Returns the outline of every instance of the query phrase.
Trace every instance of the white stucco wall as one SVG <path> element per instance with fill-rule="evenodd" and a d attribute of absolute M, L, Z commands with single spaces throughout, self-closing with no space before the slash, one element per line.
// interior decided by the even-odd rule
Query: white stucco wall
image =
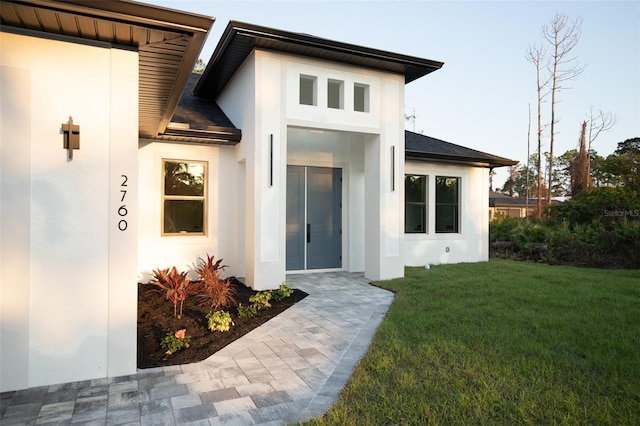
<path fill-rule="evenodd" d="M 2 263 L 0 278 L 0 388 L 6 390 L 125 374 L 135 371 L 136 306 L 137 296 L 135 287 L 137 218 L 133 201 L 136 197 L 138 112 L 137 94 L 138 58 L 136 52 L 113 49 L 107 44 L 86 45 L 75 42 L 40 38 L 31 33 L 22 34 L 0 33 L 1 99 L 1 119 L 0 256 Z M 80 147 L 69 161 L 63 146 L 61 127 L 70 117 L 80 126 Z M 129 192 L 122 201 L 122 175 L 129 176 Z M 124 232 L 117 228 L 122 219 L 129 224 Z M 122 204 L 128 207 L 127 215 L 117 214 Z"/>
<path fill-rule="evenodd" d="M 237 189 L 244 202 L 245 217 L 240 219 L 246 224 L 237 234 L 245 236 L 238 260 L 249 284 L 256 289 L 273 288 L 285 279 L 286 247 L 286 164 L 310 165 L 329 164 L 342 168 L 349 185 L 343 196 L 349 203 L 343 211 L 343 269 L 363 272 L 371 279 L 393 278 L 404 275 L 401 245 L 403 224 L 401 179 L 404 167 L 401 154 L 404 150 L 404 80 L 402 76 L 278 53 L 258 50 L 253 52 L 218 98 L 218 103 L 236 126 L 242 128 L 243 138 L 236 151 L 241 187 Z M 304 150 L 287 138 L 291 128 L 342 131 L 341 139 L 358 141 L 345 144 L 344 154 L 327 159 L 336 151 Z M 317 76 L 317 106 L 299 105 L 299 82 L 300 74 Z M 328 109 L 326 86 L 329 79 L 344 81 L 344 109 Z M 369 112 L 353 111 L 353 83 L 369 85 Z M 273 185 L 270 184 L 270 140 L 273 136 Z M 391 190 L 391 169 L 395 170 L 396 188 Z M 391 146 L 396 151 L 395 166 L 391 166 Z M 365 214 L 365 198 L 367 208 L 373 212 Z"/>
<path fill-rule="evenodd" d="M 226 271 L 226 276 L 238 274 L 236 258 L 237 249 L 236 224 L 238 215 L 236 167 L 233 148 L 228 147 L 173 144 L 141 140 L 138 156 L 139 160 L 139 195 L 138 206 L 140 222 L 139 227 L 138 281 L 146 282 L 151 278 L 153 269 L 162 269 L 174 266 L 180 271 L 193 271 L 199 258 L 206 259 L 207 254 L 217 259 L 222 258 L 229 267 Z M 163 159 L 198 161 L 207 162 L 207 204 L 205 230 L 205 235 L 162 236 L 162 192 L 163 178 L 162 163 Z"/>
<path fill-rule="evenodd" d="M 488 169 L 484 168 L 421 162 L 407 162 L 405 172 L 407 174 L 428 175 L 427 208 L 427 234 L 405 234 L 403 245 L 405 264 L 409 266 L 423 266 L 433 264 L 488 261 Z M 460 177 L 460 232 L 455 234 L 443 233 L 435 233 L 435 176 Z"/>

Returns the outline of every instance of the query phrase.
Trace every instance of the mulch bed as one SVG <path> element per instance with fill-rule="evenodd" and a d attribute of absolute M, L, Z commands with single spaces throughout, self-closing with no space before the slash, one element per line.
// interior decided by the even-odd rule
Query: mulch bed
<path fill-rule="evenodd" d="M 137 368 L 147 368 L 191 363 L 202 361 L 229 344 L 295 304 L 308 294 L 295 288 L 292 295 L 279 302 L 271 300 L 272 307 L 259 311 L 255 317 L 247 318 L 240 318 L 235 307 L 224 308 L 231 314 L 234 324 L 228 332 L 208 331 L 206 315 L 211 309 L 196 304 L 194 299 L 185 301 L 181 319 L 173 317 L 173 305 L 152 284 L 138 284 L 137 360 Z M 159 343 L 169 332 L 173 333 L 181 329 L 186 329 L 186 335 L 191 336 L 190 347 L 167 356 Z M 235 299 L 244 306 L 250 305 L 248 297 L 258 293 L 232 277 L 232 284 L 236 290 Z"/>

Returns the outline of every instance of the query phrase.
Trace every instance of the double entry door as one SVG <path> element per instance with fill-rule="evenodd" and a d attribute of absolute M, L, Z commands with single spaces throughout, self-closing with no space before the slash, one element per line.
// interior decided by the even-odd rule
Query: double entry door
<path fill-rule="evenodd" d="M 286 270 L 293 270 L 337 268 L 342 267 L 342 221 L 341 207 L 342 199 L 342 170 L 334 168 L 302 166 L 287 166 L 287 184 L 286 239 Z"/>

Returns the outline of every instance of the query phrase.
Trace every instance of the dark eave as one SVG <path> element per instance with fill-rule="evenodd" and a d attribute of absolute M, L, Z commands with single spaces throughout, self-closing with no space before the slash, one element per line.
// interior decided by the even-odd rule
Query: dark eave
<path fill-rule="evenodd" d="M 0 7 L 0 24 L 3 30 L 11 28 L 105 43 L 136 48 L 139 54 L 139 132 L 141 137 L 153 137 L 164 131 L 177 104 L 192 69 L 215 18 L 124 0 L 95 1 L 83 0 L 2 0 Z"/>
<path fill-rule="evenodd" d="M 516 161 L 475 150 L 424 135 L 408 131 L 405 131 L 405 159 L 419 161 L 431 161 L 469 165 L 479 167 L 487 167 L 491 168 L 515 165 Z"/>
<path fill-rule="evenodd" d="M 305 34 L 284 31 L 235 21 L 230 21 L 205 70 L 202 78 L 196 87 L 195 95 L 202 97 L 215 98 L 223 89 L 244 61 L 254 49 L 262 49 L 315 58 L 404 75 L 406 84 L 442 67 L 442 62 L 419 58 L 321 38 Z"/>

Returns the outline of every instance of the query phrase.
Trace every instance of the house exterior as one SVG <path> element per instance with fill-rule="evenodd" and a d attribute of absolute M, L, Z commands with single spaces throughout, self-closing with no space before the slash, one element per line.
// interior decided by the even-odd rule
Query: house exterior
<path fill-rule="evenodd" d="M 340 270 L 362 272 L 371 280 L 402 277 L 405 265 L 488 260 L 488 177 L 490 168 L 514 164 L 509 160 L 404 130 L 404 85 L 439 69 L 443 63 L 239 22 L 230 22 L 202 76 L 190 74 L 214 18 L 124 1 L 86 3 L 80 0 L 6 0 L 2 4 L 0 40 L 1 104 L 0 185 L 0 391 L 133 373 L 136 368 L 136 282 L 147 280 L 152 269 L 174 266 L 189 271 L 205 253 L 224 259 L 230 271 L 258 291 L 279 286 L 289 272 Z"/>
<path fill-rule="evenodd" d="M 490 191 L 489 196 L 489 220 L 491 220 L 497 215 L 502 215 L 517 218 L 534 218 L 537 207 L 537 198 L 529 198 L 529 201 L 525 198 L 518 198 L 512 197 L 506 194 L 499 193 L 494 191 Z M 543 209 L 548 205 L 547 200 L 543 198 L 542 203 Z M 553 199 L 550 204 L 556 204 L 561 203 L 561 201 Z"/>

